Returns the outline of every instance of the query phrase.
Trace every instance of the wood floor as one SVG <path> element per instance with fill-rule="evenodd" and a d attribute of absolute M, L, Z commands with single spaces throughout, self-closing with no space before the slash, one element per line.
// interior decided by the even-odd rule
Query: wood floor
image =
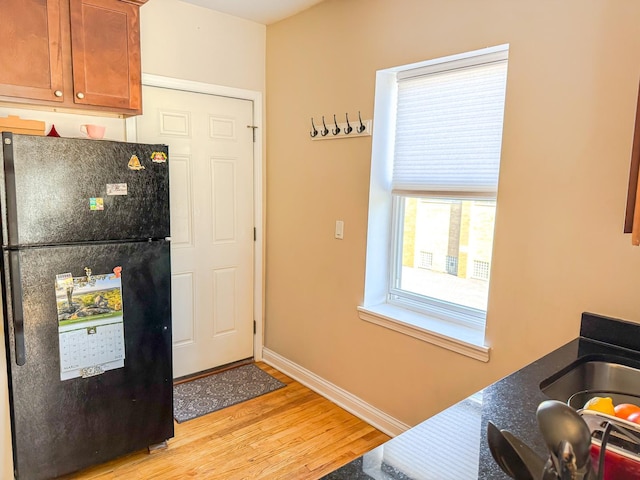
<path fill-rule="evenodd" d="M 150 454 L 146 452 L 135 453 L 65 478 L 69 480 L 104 480 L 113 479 L 128 480 L 213 479 L 236 480 L 244 479 L 309 480 L 317 479 L 387 441 L 389 437 L 297 382 L 263 363 L 257 365 L 288 386 L 238 405 L 175 425 L 175 437 L 169 441 L 169 448 Z"/>

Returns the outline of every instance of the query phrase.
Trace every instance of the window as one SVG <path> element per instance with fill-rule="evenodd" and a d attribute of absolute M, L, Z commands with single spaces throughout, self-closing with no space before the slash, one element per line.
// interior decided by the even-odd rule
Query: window
<path fill-rule="evenodd" d="M 508 45 L 483 50 L 378 72 L 376 83 L 375 129 L 373 141 L 365 303 L 359 310 L 362 318 L 440 344 L 434 337 L 448 337 L 460 352 L 487 361 L 488 353 L 484 339 L 500 159 L 507 70 Z M 380 258 L 388 258 L 387 265 L 380 265 Z"/>

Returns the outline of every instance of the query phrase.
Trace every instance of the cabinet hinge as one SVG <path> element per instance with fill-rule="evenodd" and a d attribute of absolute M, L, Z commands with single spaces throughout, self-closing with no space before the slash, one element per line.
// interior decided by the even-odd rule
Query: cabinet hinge
<path fill-rule="evenodd" d="M 255 320 L 253 322 L 253 333 L 256 334 L 257 328 L 257 324 Z"/>
<path fill-rule="evenodd" d="M 253 234 L 254 243 L 257 239 L 257 231 L 256 227 L 254 227 L 253 232 L 254 236 Z"/>

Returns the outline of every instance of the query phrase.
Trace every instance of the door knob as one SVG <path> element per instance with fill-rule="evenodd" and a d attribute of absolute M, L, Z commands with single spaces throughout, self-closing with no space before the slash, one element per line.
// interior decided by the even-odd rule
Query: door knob
<path fill-rule="evenodd" d="M 63 92 L 60 90 L 56 90 L 54 93 L 55 96 L 57 97 L 61 97 L 63 96 Z"/>
<path fill-rule="evenodd" d="M 82 92 L 78 92 L 76 95 L 78 99 L 82 99 L 84 98 L 84 94 Z"/>

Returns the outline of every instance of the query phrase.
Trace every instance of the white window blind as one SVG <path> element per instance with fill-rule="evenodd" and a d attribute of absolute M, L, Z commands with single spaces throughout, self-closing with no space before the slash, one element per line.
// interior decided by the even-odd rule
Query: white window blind
<path fill-rule="evenodd" d="M 462 67 L 458 62 L 448 66 L 439 65 L 436 72 L 432 67 L 411 71 L 405 71 L 398 75 L 398 92 L 392 187 L 394 193 L 480 198 L 485 197 L 495 197 L 498 183 L 507 70 L 506 51 L 497 61 L 494 56 L 482 63 L 469 66 L 468 58 Z"/>

